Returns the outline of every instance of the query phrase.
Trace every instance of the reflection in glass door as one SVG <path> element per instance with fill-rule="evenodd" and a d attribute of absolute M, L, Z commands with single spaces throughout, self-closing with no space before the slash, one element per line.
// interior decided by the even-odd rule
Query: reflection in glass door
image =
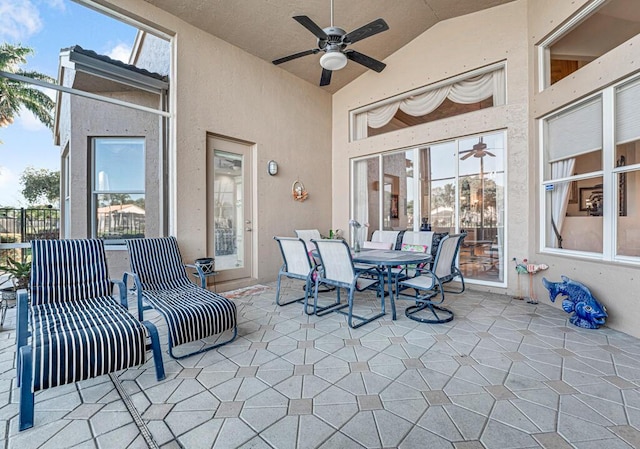
<path fill-rule="evenodd" d="M 215 281 L 227 281 L 251 276 L 252 222 L 250 191 L 250 146 L 229 140 L 210 137 L 208 141 L 208 186 L 207 193 L 208 215 L 208 253 L 215 255 L 215 270 L 220 273 Z"/>

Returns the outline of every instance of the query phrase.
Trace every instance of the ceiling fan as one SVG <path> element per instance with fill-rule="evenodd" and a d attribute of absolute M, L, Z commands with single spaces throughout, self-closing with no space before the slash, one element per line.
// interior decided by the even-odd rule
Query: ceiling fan
<path fill-rule="evenodd" d="M 487 145 L 483 142 L 483 138 L 481 136 L 477 144 L 473 145 L 472 149 L 461 151 L 460 154 L 465 154 L 459 159 L 466 160 L 472 156 L 478 158 L 482 158 L 487 155 L 494 157 L 496 155 L 487 150 Z"/>
<path fill-rule="evenodd" d="M 354 43 L 389 29 L 387 24 L 381 17 L 349 33 L 342 29 L 333 25 L 333 0 L 331 0 L 331 26 L 323 29 L 307 16 L 293 16 L 294 19 L 317 37 L 317 48 L 297 53 L 271 61 L 276 65 L 309 55 L 321 52 L 325 53 L 320 59 L 320 64 L 323 68 L 319 86 L 325 86 L 330 84 L 332 71 L 344 68 L 347 63 L 347 58 L 377 72 L 381 72 L 386 67 L 384 63 L 354 50 L 347 49 L 347 46 Z"/>

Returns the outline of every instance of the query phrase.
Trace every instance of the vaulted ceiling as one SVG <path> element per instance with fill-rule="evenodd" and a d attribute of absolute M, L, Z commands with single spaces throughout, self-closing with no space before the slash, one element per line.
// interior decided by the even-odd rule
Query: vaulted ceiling
<path fill-rule="evenodd" d="M 317 40 L 315 36 L 291 17 L 300 15 L 309 16 L 321 29 L 331 25 L 331 0 L 144 0 L 195 26 L 269 62 L 288 55 L 317 48 Z M 402 47 L 438 22 L 507 3 L 514 0 L 334 0 L 334 26 L 342 28 L 348 33 L 378 18 L 383 18 L 389 26 L 389 30 L 350 45 L 349 48 L 381 61 Z M 313 84 L 318 85 L 322 70 L 319 64 L 320 54 L 301 57 L 278 66 Z M 366 71 L 368 69 L 350 60 L 345 68 L 333 73 L 330 85 L 322 88 L 333 93 Z"/>

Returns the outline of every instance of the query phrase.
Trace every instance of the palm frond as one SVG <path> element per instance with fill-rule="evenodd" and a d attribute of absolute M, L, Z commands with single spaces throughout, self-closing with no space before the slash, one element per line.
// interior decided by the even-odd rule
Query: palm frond
<path fill-rule="evenodd" d="M 21 107 L 24 107 L 35 115 L 37 119 L 53 130 L 53 111 L 55 103 L 50 97 L 40 90 L 31 86 L 27 83 L 0 77 L 0 126 L 7 126 L 13 122 L 14 117 L 18 115 Z M 0 45 L 0 70 L 21 75 L 29 78 L 55 83 L 55 79 L 47 75 L 34 71 L 21 69 L 17 66 L 27 63 L 26 56 L 34 53 L 32 48 L 4 43 Z"/>

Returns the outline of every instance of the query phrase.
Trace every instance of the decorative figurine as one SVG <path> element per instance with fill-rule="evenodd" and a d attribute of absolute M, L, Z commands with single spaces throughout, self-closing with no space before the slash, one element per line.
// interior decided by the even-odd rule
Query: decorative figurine
<path fill-rule="evenodd" d="M 543 284 L 549 291 L 551 301 L 554 302 L 559 293 L 568 297 L 563 300 L 562 307 L 565 312 L 570 313 L 574 312 L 569 321 L 573 324 L 578 327 L 589 329 L 596 329 L 603 325 L 607 316 L 606 307 L 598 302 L 587 287 L 581 283 L 572 280 L 565 276 L 561 276 L 562 282 L 551 282 L 543 278 Z"/>
<path fill-rule="evenodd" d="M 526 266 L 527 272 L 529 275 L 529 299 L 526 301 L 531 304 L 538 304 L 538 300 L 537 300 L 533 286 L 533 276 L 540 271 L 548 269 L 548 265 L 544 264 L 532 264 L 528 263 Z"/>
<path fill-rule="evenodd" d="M 524 296 L 522 291 L 520 277 L 521 274 L 527 274 L 527 259 L 523 259 L 523 263 L 518 263 L 516 258 L 514 256 L 513 260 L 515 264 L 515 268 L 517 273 L 517 290 L 514 299 L 523 300 Z"/>

